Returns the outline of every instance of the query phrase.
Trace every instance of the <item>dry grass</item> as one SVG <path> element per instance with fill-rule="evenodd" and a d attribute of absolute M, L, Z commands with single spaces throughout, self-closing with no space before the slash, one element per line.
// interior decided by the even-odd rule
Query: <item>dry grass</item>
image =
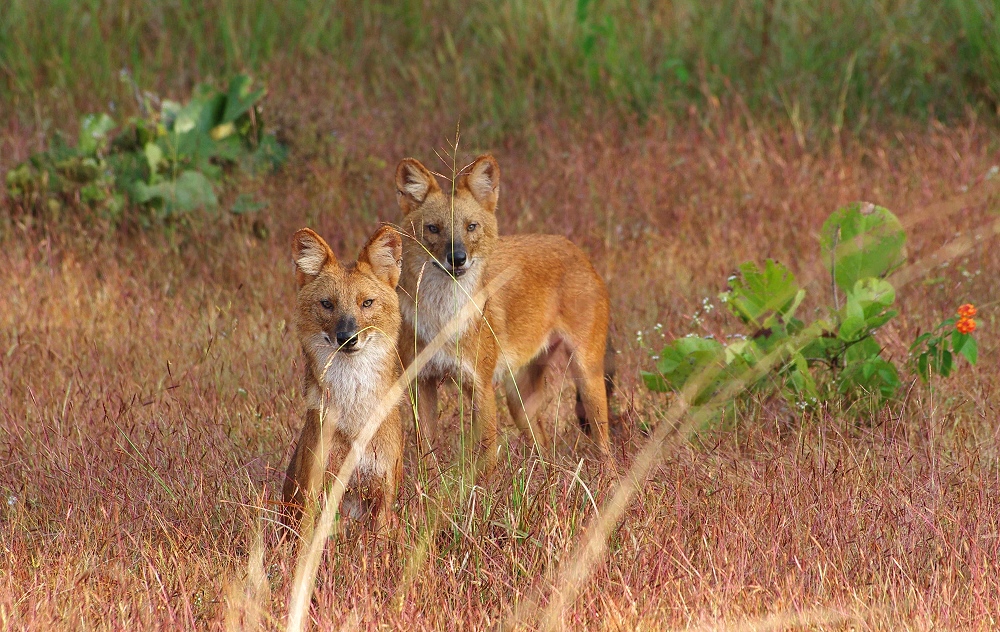
<path fill-rule="evenodd" d="M 240 184 L 271 203 L 264 216 L 273 238 L 260 242 L 239 221 L 206 221 L 164 237 L 36 226 L 5 218 L 0 256 L 0 478 L 3 562 L 0 566 L 0 627 L 30 629 L 279 628 L 285 621 L 295 560 L 291 547 L 272 542 L 275 493 L 302 415 L 301 364 L 289 323 L 294 288 L 287 239 L 300 225 L 314 226 L 344 257 L 356 251 L 378 220 L 396 220 L 390 170 L 404 154 L 430 159 L 453 124 L 430 116 L 419 128 L 400 127 L 405 113 L 342 94 L 333 114 L 300 76 L 274 92 L 298 103 L 286 127 L 297 157 L 280 176 Z M 671 627 L 778 629 L 991 629 L 1000 624 L 1000 439 L 994 411 L 998 248 L 983 240 L 955 261 L 926 269 L 900 293 L 902 316 L 883 342 L 897 359 L 913 336 L 968 301 L 981 306 L 981 363 L 932 388 L 914 384 L 904 403 L 859 422 L 834 409 L 801 418 L 774 401 L 750 403 L 738 422 L 669 450 L 630 505 L 577 599 L 558 618 L 564 629 L 660 629 Z M 715 310 L 695 326 L 692 316 L 740 262 L 771 256 L 788 263 L 819 295 L 824 285 L 814 237 L 823 218 L 839 204 L 862 198 L 893 208 L 910 227 L 910 259 L 921 260 L 957 235 L 994 221 L 997 181 L 984 178 L 996 159 L 995 131 L 975 124 L 900 130 L 818 151 L 802 147 L 792 126 L 767 125 L 716 107 L 681 121 L 651 121 L 640 128 L 608 128 L 599 120 L 551 120 L 496 152 L 503 170 L 501 230 L 567 233 L 588 251 L 611 286 L 620 385 L 615 406 L 624 418 L 615 449 L 627 465 L 645 442 L 635 425 L 657 425 L 668 402 L 644 391 L 636 376 L 662 335 L 725 331 L 734 325 Z M 563 444 L 550 464 L 530 458 L 525 440 L 508 426 L 510 450 L 491 489 L 465 490 L 447 452 L 421 477 L 411 450 L 400 504 L 402 532 L 396 541 L 331 541 L 318 577 L 311 615 L 319 629 L 472 629 L 537 626 L 561 572 L 615 481 L 573 460 L 576 431 L 561 418 Z M 26 156 L 35 131 L 7 122 L 0 169 Z M 558 398 L 544 413 L 550 421 L 572 409 Z"/>

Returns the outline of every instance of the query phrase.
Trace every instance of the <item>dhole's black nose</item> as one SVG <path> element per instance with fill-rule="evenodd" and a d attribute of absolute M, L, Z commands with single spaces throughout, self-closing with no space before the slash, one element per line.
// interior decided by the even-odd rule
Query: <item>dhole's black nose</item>
<path fill-rule="evenodd" d="M 358 344 L 358 338 L 357 323 L 353 317 L 346 317 L 341 319 L 337 322 L 336 335 L 336 341 L 338 346 L 345 350 L 351 350 Z"/>
<path fill-rule="evenodd" d="M 458 268 L 464 265 L 467 260 L 467 253 L 463 245 L 453 244 L 452 249 L 447 253 L 446 260 L 453 268 Z"/>
<path fill-rule="evenodd" d="M 337 332 L 336 338 L 338 346 L 345 349 L 350 349 L 356 346 L 358 339 L 356 332 Z"/>

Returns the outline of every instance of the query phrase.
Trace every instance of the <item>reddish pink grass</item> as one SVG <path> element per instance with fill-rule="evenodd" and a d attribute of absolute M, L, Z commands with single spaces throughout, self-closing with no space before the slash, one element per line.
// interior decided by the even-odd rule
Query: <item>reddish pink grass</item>
<path fill-rule="evenodd" d="M 287 237 L 304 224 L 319 230 L 338 253 L 354 253 L 378 220 L 397 220 L 391 169 L 406 154 L 431 162 L 453 124 L 430 116 L 418 129 L 401 126 L 402 114 L 342 97 L 337 108 L 326 108 L 322 95 L 294 75 L 271 91 L 299 105 L 284 127 L 297 156 L 280 175 L 238 184 L 270 203 L 262 217 L 273 237 L 261 242 L 238 220 L 199 221 L 165 235 L 82 228 L 73 219 L 46 225 L 21 217 L 3 219 L 0 255 L 0 518 L 4 535 L 0 579 L 0 628 L 283 628 L 294 561 L 292 548 L 272 542 L 275 492 L 301 419 L 301 367 L 289 322 L 294 291 Z M 968 301 L 979 307 L 980 366 L 959 366 L 960 379 L 910 387 L 904 402 L 863 420 L 830 408 L 804 417 L 773 400 L 748 403 L 735 426 L 717 429 L 666 455 L 610 539 L 610 552 L 563 618 L 565 628 L 606 630 L 766 624 L 775 629 L 991 629 L 1000 624 L 1000 484 L 996 414 L 995 309 L 1000 258 L 994 241 L 984 241 L 950 264 L 930 267 L 899 294 L 901 315 L 883 340 L 891 357 L 902 361 L 908 341 Z M 495 152 L 502 168 L 501 229 L 565 233 L 586 248 L 610 283 L 619 372 L 617 451 L 626 465 L 645 439 L 635 424 L 656 425 L 667 399 L 644 391 L 636 374 L 666 337 L 738 330 L 717 308 L 695 326 L 691 317 L 744 259 L 779 258 L 810 284 L 808 307 L 819 305 L 827 286 L 815 244 L 821 221 L 840 204 L 862 198 L 891 208 L 908 224 L 910 260 L 923 259 L 956 235 L 993 221 L 998 180 L 985 178 L 996 160 L 994 132 L 975 124 L 905 128 L 821 151 L 800 147 L 791 129 L 713 109 L 681 121 L 612 128 L 593 118 L 579 124 L 556 117 Z M 484 629 L 523 615 L 518 627 L 538 625 L 524 604 L 537 597 L 541 607 L 594 512 L 607 497 L 613 481 L 584 465 L 577 480 L 569 399 L 543 412 L 564 438 L 555 462 L 544 467 L 527 454 L 526 442 L 509 427 L 511 451 L 492 486 L 457 504 L 456 474 L 430 461 L 426 480 L 409 453 L 400 507 L 402 534 L 395 541 L 332 542 L 320 572 L 311 613 L 318 629 Z M 8 168 L 34 145 L 33 130 L 8 122 L 0 168 Z M 440 505 L 447 516 L 427 539 L 422 532 Z M 470 156 L 478 150 L 473 129 L 462 141 Z M 338 141 L 316 140 L 315 130 L 338 132 Z M 423 564 L 415 552 L 429 539 L 431 546 Z"/>

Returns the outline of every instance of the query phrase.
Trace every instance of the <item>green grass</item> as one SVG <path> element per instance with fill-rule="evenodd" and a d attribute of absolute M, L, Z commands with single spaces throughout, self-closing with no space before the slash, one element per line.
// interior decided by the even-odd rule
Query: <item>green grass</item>
<path fill-rule="evenodd" d="M 110 101 L 134 109 L 134 87 L 120 77 L 126 68 L 141 88 L 172 94 L 186 93 L 194 83 L 248 71 L 270 78 L 307 64 L 320 68 L 322 81 L 337 81 L 375 97 L 404 98 L 421 109 L 445 111 L 454 119 L 501 134 L 519 129 L 545 111 L 574 112 L 596 107 L 620 116 L 640 118 L 743 100 L 754 115 L 788 117 L 802 136 L 861 129 L 893 116 L 946 118 L 962 114 L 969 107 L 995 112 L 1000 94 L 1000 44 L 997 0 L 830 1 L 726 0 L 719 2 L 610 0 L 475 2 L 444 0 L 357 3 L 296 0 L 279 4 L 257 0 L 156 3 L 148 0 L 35 2 L 10 0 L 0 20 L 0 105 L 27 115 L 106 108 Z"/>

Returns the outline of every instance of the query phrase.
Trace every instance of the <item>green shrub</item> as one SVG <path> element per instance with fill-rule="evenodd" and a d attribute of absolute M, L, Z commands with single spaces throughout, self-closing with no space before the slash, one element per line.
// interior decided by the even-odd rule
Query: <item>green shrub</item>
<path fill-rule="evenodd" d="M 118 222 L 128 207 L 136 208 L 140 221 L 147 225 L 170 220 L 190 212 L 218 208 L 216 185 L 227 171 L 235 169 L 250 173 L 277 168 L 285 160 L 286 152 L 273 136 L 264 132 L 258 104 L 266 90 L 251 90 L 251 80 L 242 74 L 233 79 L 224 93 L 201 85 L 186 105 L 164 99 L 157 111 L 153 111 L 147 98 L 144 106 L 147 116 L 130 119 L 120 128 L 107 113 L 83 116 L 75 145 L 69 143 L 60 133 L 53 136 L 48 148 L 8 172 L 6 182 L 12 206 L 18 211 L 51 218 L 68 209 Z M 259 207 L 244 199 L 233 212 L 245 212 Z"/>
<path fill-rule="evenodd" d="M 794 406 L 805 410 L 836 399 L 848 406 L 859 402 L 876 407 L 895 397 L 901 384 L 897 366 L 884 356 L 874 334 L 895 316 L 895 288 L 884 278 L 905 262 L 905 233 L 897 218 L 887 209 L 870 204 L 856 203 L 834 212 L 821 227 L 820 252 L 832 278 L 832 304 L 820 310 L 820 317 L 807 323 L 796 316 L 806 294 L 787 267 L 768 259 L 762 268 L 752 262 L 743 264 L 719 298 L 749 330 L 727 343 L 711 338 L 688 337 L 675 340 L 658 353 L 655 371 L 641 373 L 646 386 L 654 391 L 685 391 L 692 405 L 729 405 L 733 402 L 716 402 L 717 395 L 735 380 L 744 380 L 747 392 L 779 393 Z M 946 377 L 951 371 L 953 353 L 961 353 L 973 365 L 977 358 L 971 315 L 943 322 L 934 332 L 918 337 L 911 350 L 921 376 L 928 377 L 932 371 Z M 963 307 L 959 314 L 975 314 L 971 305 Z"/>

